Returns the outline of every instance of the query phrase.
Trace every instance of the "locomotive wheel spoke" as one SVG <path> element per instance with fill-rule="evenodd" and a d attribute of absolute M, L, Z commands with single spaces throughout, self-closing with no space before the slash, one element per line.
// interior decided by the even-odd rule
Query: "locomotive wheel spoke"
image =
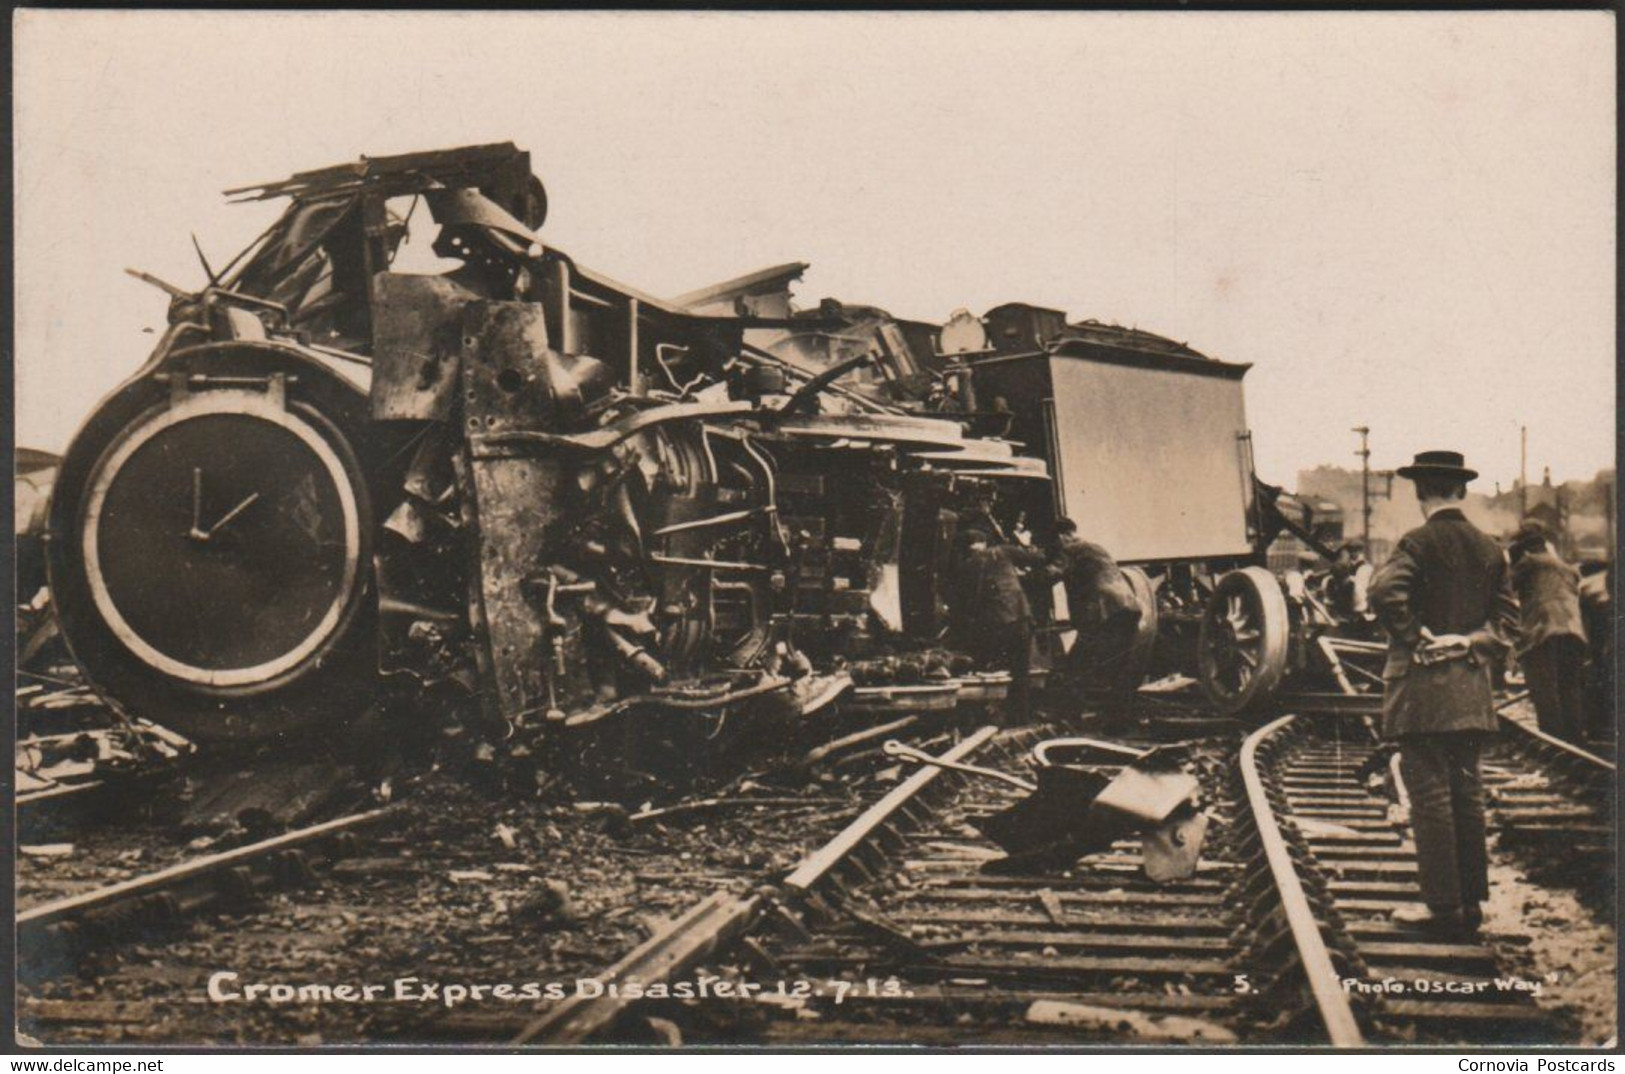
<path fill-rule="evenodd" d="M 1259 567 L 1240 568 L 1221 579 L 1203 617 L 1199 650 L 1203 685 L 1214 702 L 1229 711 L 1242 711 L 1272 693 L 1285 671 L 1287 630 L 1284 599 L 1275 578 Z"/>

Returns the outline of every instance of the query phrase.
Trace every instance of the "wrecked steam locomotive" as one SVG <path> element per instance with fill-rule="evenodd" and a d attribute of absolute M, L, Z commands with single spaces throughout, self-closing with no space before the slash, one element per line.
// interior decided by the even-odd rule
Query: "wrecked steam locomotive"
<path fill-rule="evenodd" d="M 769 695 L 807 712 L 849 687 L 858 667 L 925 667 L 963 692 L 987 684 L 940 657 L 956 528 L 970 517 L 1002 531 L 1023 517 L 1038 530 L 1066 511 L 1130 563 L 1146 610 L 1140 672 L 1147 669 L 1161 618 L 1165 657 L 1185 637 L 1214 697 L 1237 709 L 1268 693 L 1288 666 L 1288 623 L 1279 587 L 1255 564 L 1282 517 L 1251 473 L 1238 366 L 1215 362 L 1167 340 L 1014 306 L 937 328 L 835 303 L 794 311 L 786 287 L 799 265 L 664 302 L 591 271 L 539 239 L 547 198 L 524 153 L 507 144 L 366 160 L 228 193 L 290 200 L 283 216 L 196 294 L 151 280 L 171 293 L 169 326 L 146 363 L 91 414 L 63 460 L 52 499 L 47 564 L 62 635 L 88 676 L 109 699 L 201 740 L 254 739 L 334 725 L 389 698 L 469 705 L 511 726 L 580 726 L 640 708 L 713 712 Z M 412 274 L 393 265 L 420 203 L 438 226 L 432 248 L 451 268 Z"/>

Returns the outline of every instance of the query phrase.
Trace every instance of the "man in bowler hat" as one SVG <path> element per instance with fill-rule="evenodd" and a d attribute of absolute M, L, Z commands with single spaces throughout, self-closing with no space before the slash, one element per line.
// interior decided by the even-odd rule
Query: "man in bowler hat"
<path fill-rule="evenodd" d="M 1488 895 L 1485 800 L 1479 761 L 1486 737 L 1497 729 L 1492 699 L 1490 669 L 1503 657 L 1517 634 L 1518 612 L 1506 558 L 1499 546 L 1470 523 L 1461 511 L 1467 483 L 1477 476 L 1456 452 L 1426 451 L 1397 473 L 1414 482 L 1426 524 L 1406 534 L 1372 580 L 1368 599 L 1390 638 L 1384 673 L 1383 732 L 1399 743 L 1401 772 L 1411 800 L 1411 820 L 1424 905 L 1395 911 L 1394 921 L 1445 932 L 1475 932 L 1482 922 L 1481 903 Z"/>

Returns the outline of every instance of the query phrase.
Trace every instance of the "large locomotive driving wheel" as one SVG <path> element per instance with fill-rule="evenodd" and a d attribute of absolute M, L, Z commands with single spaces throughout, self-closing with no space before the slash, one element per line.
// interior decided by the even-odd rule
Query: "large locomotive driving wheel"
<path fill-rule="evenodd" d="M 336 724 L 364 703 L 367 687 L 372 513 L 362 468 L 341 430 L 310 397 L 293 397 L 289 375 L 269 371 L 261 377 L 219 376 L 198 382 L 195 390 L 169 390 L 101 436 L 93 424 L 85 444 L 74 445 L 82 463 L 60 508 L 53 572 L 66 638 L 92 680 L 128 709 L 200 740 L 259 739 L 296 729 Z"/>
<path fill-rule="evenodd" d="M 1239 713 L 1266 701 L 1279 685 L 1286 669 L 1290 628 L 1287 605 L 1278 583 L 1268 571 L 1258 567 L 1248 567 L 1223 575 L 1205 609 L 1199 635 L 1198 659 L 1201 684 L 1210 701 L 1225 714 Z"/>

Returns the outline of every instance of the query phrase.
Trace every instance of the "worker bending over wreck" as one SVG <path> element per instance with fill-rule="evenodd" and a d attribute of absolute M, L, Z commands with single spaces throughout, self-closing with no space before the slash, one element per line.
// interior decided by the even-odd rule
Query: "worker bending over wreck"
<path fill-rule="evenodd" d="M 1072 667 L 1084 682 L 1094 685 L 1116 685 L 1114 671 L 1132 648 L 1143 612 L 1133 590 L 1119 566 L 1106 549 L 1081 538 L 1076 522 L 1064 517 L 1056 523 L 1057 545 L 1050 567 L 1053 577 L 1063 585 L 1067 601 L 1068 615 L 1077 636 L 1070 654 Z"/>
<path fill-rule="evenodd" d="M 1020 576 L 1020 567 L 1043 568 L 1047 559 L 1041 551 L 1018 544 L 992 543 L 986 530 L 971 526 L 963 535 L 964 554 L 958 572 L 952 624 L 957 643 L 983 667 L 1008 670 L 1011 680 L 1004 716 L 1005 723 L 1023 724 L 1030 716 L 1030 672 L 1034 618 Z"/>
<path fill-rule="evenodd" d="M 1413 481 L 1426 524 L 1407 533 L 1372 581 L 1369 600 L 1390 639 L 1384 672 L 1383 733 L 1399 743 L 1400 771 L 1409 792 L 1419 883 L 1426 906 L 1404 908 L 1393 913 L 1394 921 L 1449 933 L 1476 932 L 1482 922 L 1482 901 L 1488 897 L 1485 796 L 1479 761 L 1486 737 L 1498 729 L 1492 701 L 1491 668 L 1504 656 L 1517 630 L 1517 609 L 1505 556 L 1497 544 L 1471 524 L 1460 510 L 1467 482 L 1477 476 L 1456 452 L 1423 452 L 1397 474 Z"/>

